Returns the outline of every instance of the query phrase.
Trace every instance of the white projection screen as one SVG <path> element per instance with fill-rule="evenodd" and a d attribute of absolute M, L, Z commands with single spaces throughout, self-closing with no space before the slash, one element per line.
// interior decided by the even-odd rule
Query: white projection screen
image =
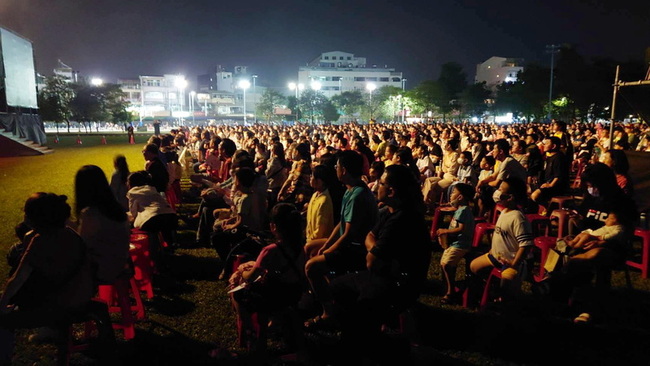
<path fill-rule="evenodd" d="M 6 101 L 8 106 L 37 109 L 36 83 L 33 51 L 31 42 L 3 28 L 0 28 L 0 39 L 2 56 L 4 67 L 4 85 L 6 93 Z"/>

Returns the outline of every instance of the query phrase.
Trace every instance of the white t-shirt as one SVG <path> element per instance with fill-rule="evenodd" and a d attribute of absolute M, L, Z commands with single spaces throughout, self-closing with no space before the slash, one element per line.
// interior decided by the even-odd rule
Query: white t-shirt
<path fill-rule="evenodd" d="M 500 214 L 495 226 L 490 253 L 492 256 L 501 261 L 504 259 L 510 262 L 514 259 L 519 248 L 533 245 L 533 236 L 530 224 L 522 212 L 518 210 L 510 210 Z"/>

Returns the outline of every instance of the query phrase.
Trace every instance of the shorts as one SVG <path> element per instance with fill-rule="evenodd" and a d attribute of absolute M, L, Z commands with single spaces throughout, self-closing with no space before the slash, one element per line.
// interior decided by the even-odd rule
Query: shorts
<path fill-rule="evenodd" d="M 457 266 L 462 258 L 464 257 L 468 250 L 457 248 L 452 246 L 445 249 L 442 255 L 440 262 L 441 266 L 451 265 L 453 266 Z"/>

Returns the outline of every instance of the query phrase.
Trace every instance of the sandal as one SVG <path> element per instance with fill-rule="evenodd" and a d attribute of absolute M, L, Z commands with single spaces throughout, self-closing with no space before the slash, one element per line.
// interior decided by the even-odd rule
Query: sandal
<path fill-rule="evenodd" d="M 304 326 L 305 330 L 313 331 L 320 330 L 332 330 L 336 328 L 336 322 L 331 316 L 327 317 L 317 316 L 304 322 Z"/>
<path fill-rule="evenodd" d="M 591 317 L 589 313 L 582 313 L 572 321 L 576 324 L 590 324 L 591 322 Z"/>

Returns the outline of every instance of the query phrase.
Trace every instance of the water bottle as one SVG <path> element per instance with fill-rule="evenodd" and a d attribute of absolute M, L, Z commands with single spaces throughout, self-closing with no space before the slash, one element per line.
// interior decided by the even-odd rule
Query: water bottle
<path fill-rule="evenodd" d="M 640 214 L 640 221 L 639 226 L 644 230 L 648 230 L 648 226 L 647 217 L 645 212 L 644 212 Z"/>

